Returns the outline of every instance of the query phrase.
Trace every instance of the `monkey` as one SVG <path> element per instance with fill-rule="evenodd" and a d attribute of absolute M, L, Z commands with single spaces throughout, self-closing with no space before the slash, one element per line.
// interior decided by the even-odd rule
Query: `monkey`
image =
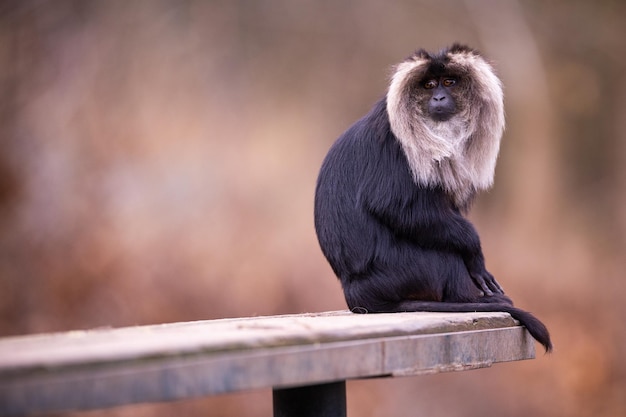
<path fill-rule="evenodd" d="M 386 93 L 365 116 L 348 128 L 332 145 L 322 163 L 315 188 L 314 209 L 314 226 L 321 249 L 341 284 L 348 307 L 356 313 L 411 312 L 507 312 L 527 328 L 530 333 L 549 353 L 553 348 L 547 327 L 530 313 L 515 306 L 491 273 L 487 271 L 478 232 L 465 216 L 476 194 L 492 187 L 500 142 L 505 128 L 503 87 L 491 64 L 475 49 L 456 43 L 434 54 L 421 48 L 395 67 Z"/>

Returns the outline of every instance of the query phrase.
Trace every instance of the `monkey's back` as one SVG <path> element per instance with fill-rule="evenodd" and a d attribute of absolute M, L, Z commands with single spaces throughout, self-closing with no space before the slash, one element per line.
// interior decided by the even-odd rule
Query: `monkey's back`
<path fill-rule="evenodd" d="M 367 132 L 366 121 L 362 119 L 350 128 L 333 144 L 323 162 L 318 178 L 315 195 L 314 216 L 316 230 L 321 249 L 337 276 L 341 277 L 347 273 L 358 273 L 366 268 L 373 255 L 373 243 L 376 239 L 376 234 L 361 203 L 359 193 L 363 188 L 363 180 L 368 167 L 368 156 L 374 155 L 375 144 Z"/>
<path fill-rule="evenodd" d="M 419 246 L 411 242 L 411 235 L 417 231 L 402 227 L 402 224 L 419 224 L 414 218 L 421 215 L 421 209 L 428 209 L 428 201 L 419 208 L 415 201 L 427 199 L 429 192 L 418 187 L 414 183 L 402 149 L 391 132 L 386 112 L 386 104 L 384 99 L 375 105 L 371 112 L 352 126 L 333 144 L 322 165 L 317 182 L 315 201 L 315 226 L 321 248 L 337 276 L 344 280 L 348 275 L 357 276 L 369 271 L 374 263 L 389 257 L 390 248 L 411 244 L 404 251 L 420 250 Z M 394 213 L 393 217 L 385 218 L 384 212 Z M 423 198 L 417 197 L 420 192 Z"/>

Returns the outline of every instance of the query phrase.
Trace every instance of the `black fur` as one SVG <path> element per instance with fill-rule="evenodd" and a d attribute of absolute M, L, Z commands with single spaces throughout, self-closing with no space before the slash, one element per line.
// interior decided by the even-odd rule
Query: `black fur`
<path fill-rule="evenodd" d="M 419 187 L 414 181 L 401 146 L 391 131 L 386 108 L 386 99 L 381 99 L 371 112 L 348 129 L 332 146 L 322 165 L 317 184 L 315 200 L 315 226 L 321 248 L 342 285 L 348 306 L 354 312 L 437 311 L 443 312 L 502 311 L 509 313 L 527 327 L 529 331 L 549 352 L 552 348 L 549 333 L 544 325 L 529 313 L 514 307 L 497 285 L 485 294 L 476 282 L 482 276 L 488 282 L 494 278 L 486 271 L 478 233 L 443 189 Z"/>

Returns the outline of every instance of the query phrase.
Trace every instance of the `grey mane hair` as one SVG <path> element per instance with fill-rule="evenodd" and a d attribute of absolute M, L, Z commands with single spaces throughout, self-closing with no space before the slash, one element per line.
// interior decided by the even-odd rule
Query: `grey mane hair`
<path fill-rule="evenodd" d="M 464 69 L 472 85 L 468 104 L 447 122 L 436 122 L 422 112 L 421 107 L 412 93 L 428 69 L 431 60 L 418 54 L 396 66 L 387 94 L 387 111 L 392 131 L 402 146 L 415 182 L 426 187 L 442 187 L 451 197 L 459 208 L 468 208 L 476 191 L 488 189 L 492 186 L 500 142 L 505 126 L 502 85 L 490 65 L 477 53 L 470 51 L 457 52 L 448 52 L 449 65 Z"/>

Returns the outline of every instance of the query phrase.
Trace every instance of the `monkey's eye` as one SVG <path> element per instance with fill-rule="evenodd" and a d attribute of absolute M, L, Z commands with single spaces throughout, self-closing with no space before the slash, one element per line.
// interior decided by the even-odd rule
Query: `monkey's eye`
<path fill-rule="evenodd" d="M 436 87 L 437 87 L 438 84 L 436 80 L 432 79 L 425 82 L 424 81 L 423 87 L 426 89 L 432 89 Z"/>
<path fill-rule="evenodd" d="M 450 87 L 456 84 L 456 80 L 452 78 L 447 78 L 443 80 L 442 84 L 446 87 Z"/>

